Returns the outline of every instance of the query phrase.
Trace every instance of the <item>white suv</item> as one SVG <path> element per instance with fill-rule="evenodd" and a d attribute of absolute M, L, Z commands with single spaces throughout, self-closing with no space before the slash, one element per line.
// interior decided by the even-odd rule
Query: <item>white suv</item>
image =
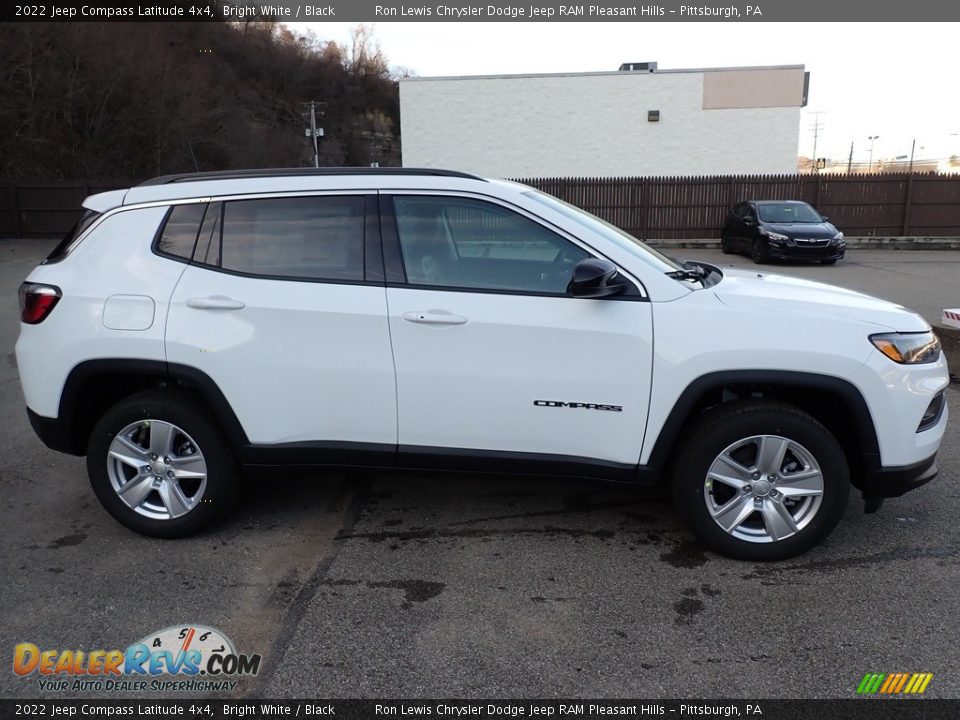
<path fill-rule="evenodd" d="M 22 324 L 16 354 L 31 425 L 50 448 L 86 457 L 93 489 L 115 519 L 143 534 L 170 537 L 193 533 L 229 509 L 241 466 L 357 466 L 506 472 L 670 483 L 678 507 L 699 539 L 718 552 L 745 559 L 781 559 L 805 551 L 827 536 L 845 511 L 850 484 L 862 491 L 868 511 L 936 476 L 935 458 L 946 424 L 947 365 L 928 322 L 899 306 L 840 288 L 781 276 L 673 261 L 605 222 L 527 186 L 439 170 L 250 171 L 169 176 L 86 199 L 83 221 L 21 287 Z"/>

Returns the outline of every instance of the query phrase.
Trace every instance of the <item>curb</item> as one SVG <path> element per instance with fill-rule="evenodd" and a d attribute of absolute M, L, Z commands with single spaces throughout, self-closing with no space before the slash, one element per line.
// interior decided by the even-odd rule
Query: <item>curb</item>
<path fill-rule="evenodd" d="M 960 238 L 956 237 L 846 237 L 847 250 L 960 250 Z M 649 246 L 662 249 L 681 248 L 716 249 L 721 248 L 719 238 L 701 238 L 699 239 L 681 239 L 675 240 L 653 239 L 645 241 Z"/>

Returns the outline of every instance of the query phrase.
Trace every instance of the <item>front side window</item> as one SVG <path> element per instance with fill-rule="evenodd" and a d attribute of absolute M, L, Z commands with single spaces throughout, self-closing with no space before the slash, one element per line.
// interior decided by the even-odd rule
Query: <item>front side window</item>
<path fill-rule="evenodd" d="M 398 235 L 408 282 L 412 284 L 482 290 L 522 291 L 537 294 L 565 294 L 574 265 L 590 255 L 581 248 L 529 218 L 495 204 L 470 198 L 423 196 L 399 196 L 394 199 Z"/>
<path fill-rule="evenodd" d="M 221 268 L 248 274 L 278 278 L 299 278 L 330 281 L 363 281 L 365 199 L 361 196 L 327 196 L 260 199 L 224 202 L 221 219 L 214 218 L 209 222 L 211 242 L 197 249 L 207 253 L 206 263 L 213 264 L 218 259 Z M 218 257 L 215 242 L 218 231 L 223 234 Z"/>

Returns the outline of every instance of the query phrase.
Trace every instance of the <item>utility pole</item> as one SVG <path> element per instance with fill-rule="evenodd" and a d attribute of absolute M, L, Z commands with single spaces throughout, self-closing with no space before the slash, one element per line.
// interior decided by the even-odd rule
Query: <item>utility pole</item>
<path fill-rule="evenodd" d="M 908 173 L 912 174 L 912 170 L 914 161 L 914 155 L 916 144 L 916 139 L 914 138 L 912 142 L 910 158 Z"/>
<path fill-rule="evenodd" d="M 324 136 L 324 129 L 321 127 L 317 127 L 317 115 L 318 107 L 321 117 L 325 112 L 327 102 L 311 101 L 303 104 L 309 107 L 309 113 L 310 127 L 306 129 L 305 134 L 307 137 L 312 139 L 314 154 L 314 167 L 319 167 L 318 138 Z"/>
<path fill-rule="evenodd" d="M 849 154 L 848 159 L 847 171 L 847 175 L 851 174 L 853 154 L 854 148 L 854 141 L 851 141 Z"/>
<path fill-rule="evenodd" d="M 868 172 L 872 172 L 872 161 L 874 145 L 875 140 L 879 139 L 880 135 L 874 135 L 872 136 L 868 136 L 868 140 L 870 140 L 869 160 L 868 165 Z"/>
<path fill-rule="evenodd" d="M 815 173 L 818 169 L 817 160 L 817 148 L 819 131 L 821 130 L 823 126 L 820 122 L 820 116 L 826 113 L 826 111 L 814 111 L 809 114 L 814 116 L 812 128 L 813 134 L 812 168 Z"/>

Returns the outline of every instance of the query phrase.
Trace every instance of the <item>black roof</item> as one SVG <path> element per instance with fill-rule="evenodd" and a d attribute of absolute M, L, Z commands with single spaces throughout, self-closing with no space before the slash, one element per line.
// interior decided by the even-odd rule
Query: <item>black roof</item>
<path fill-rule="evenodd" d="M 466 173 L 449 170 L 426 168 L 363 167 L 324 167 L 320 168 L 289 168 L 232 170 L 185 173 L 160 176 L 142 182 L 138 186 L 149 186 L 175 183 L 214 180 L 275 177 L 372 175 L 409 175 L 454 177 L 478 180 L 485 179 Z"/>

